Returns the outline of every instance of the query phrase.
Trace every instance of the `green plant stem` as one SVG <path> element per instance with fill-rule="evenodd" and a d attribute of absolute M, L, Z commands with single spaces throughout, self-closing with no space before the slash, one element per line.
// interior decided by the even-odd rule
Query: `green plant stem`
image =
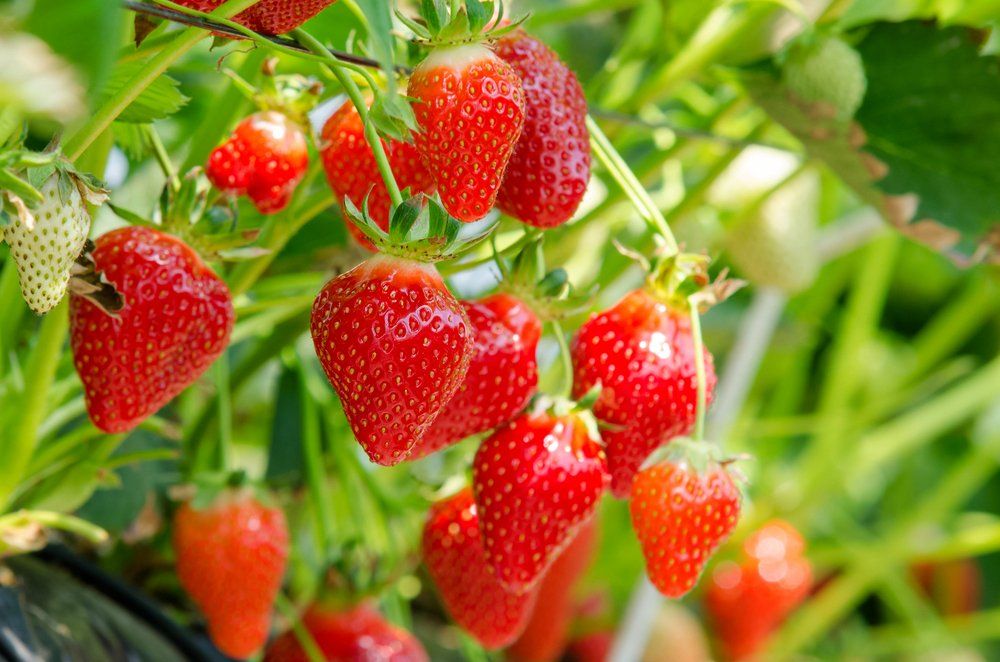
<path fill-rule="evenodd" d="M 309 662 L 325 662 L 326 658 L 317 644 L 312 635 L 301 622 L 301 615 L 293 603 L 287 598 L 283 592 L 278 592 L 275 601 L 276 608 L 288 622 L 296 638 L 306 655 Z"/>
<path fill-rule="evenodd" d="M 44 526 L 69 532 L 80 536 L 95 544 L 101 544 L 107 541 L 109 537 L 105 530 L 85 520 L 67 514 L 48 511 L 20 510 L 0 517 L 0 531 L 27 526 L 36 523 Z"/>
<path fill-rule="evenodd" d="M 692 338 L 696 376 L 696 391 L 697 395 L 696 408 L 696 417 L 693 435 L 694 441 L 702 441 L 704 437 L 705 421 L 707 402 L 707 392 L 706 373 L 704 357 L 704 347 L 699 309 L 695 302 L 689 301 Z"/>
<path fill-rule="evenodd" d="M 8 260 L 0 273 L 0 304 L 4 313 L 0 317 L 0 377 L 6 374 L 7 354 L 13 351 L 19 327 L 27 308 L 21 293 L 17 271 L 12 260 Z"/>
<path fill-rule="evenodd" d="M 180 188 L 181 184 L 175 168 L 159 135 L 151 123 L 144 126 L 144 131 L 159 165 L 170 185 L 172 190 L 176 191 Z"/>
<path fill-rule="evenodd" d="M 573 368 L 572 357 L 564 329 L 558 320 L 552 320 L 550 323 L 556 340 L 559 347 L 561 367 L 561 382 L 559 390 L 560 395 L 567 397 L 571 397 L 574 373 Z"/>
<path fill-rule="evenodd" d="M 327 480 L 320 428 L 320 418 L 316 403 L 309 391 L 305 372 L 306 368 L 298 360 L 298 370 L 301 389 L 301 409 L 304 462 L 308 489 L 316 512 L 316 531 L 323 560 L 329 560 L 334 550 L 334 533 L 336 529 L 336 520 L 333 510 L 333 501 Z"/>
<path fill-rule="evenodd" d="M 231 469 L 232 453 L 233 419 L 231 396 L 228 352 L 224 351 L 217 360 L 215 365 L 219 428 L 219 437 L 217 451 L 217 458 L 218 468 L 224 472 Z"/>

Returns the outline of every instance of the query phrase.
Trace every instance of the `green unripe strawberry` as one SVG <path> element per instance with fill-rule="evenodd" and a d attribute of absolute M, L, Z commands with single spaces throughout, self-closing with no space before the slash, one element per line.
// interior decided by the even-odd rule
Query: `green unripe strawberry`
<path fill-rule="evenodd" d="M 789 52 L 783 71 L 784 84 L 793 95 L 808 103 L 828 105 L 837 120 L 846 120 L 852 117 L 860 106 L 865 94 L 867 83 L 863 62 L 858 52 L 840 38 L 829 36 L 821 36 L 812 41 L 795 44 Z"/>

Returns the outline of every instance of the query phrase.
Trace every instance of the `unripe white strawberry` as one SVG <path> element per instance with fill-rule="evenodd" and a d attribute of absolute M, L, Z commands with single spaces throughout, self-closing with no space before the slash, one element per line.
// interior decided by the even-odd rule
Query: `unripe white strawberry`
<path fill-rule="evenodd" d="M 22 294 L 29 307 L 41 315 L 56 306 L 66 293 L 74 263 L 83 249 L 89 232 L 91 219 L 80 187 L 86 186 L 70 173 L 56 172 L 38 188 L 44 200 L 31 211 L 32 219 L 20 218 L 3 228 L 3 235 L 10 247 L 10 253 L 17 268 Z"/>
<path fill-rule="evenodd" d="M 861 105 L 866 91 L 867 80 L 861 55 L 844 41 L 834 36 L 821 36 L 813 41 L 796 44 L 790 51 L 783 70 L 784 82 L 789 91 L 802 100 L 812 104 L 822 104 L 829 108 L 837 120 L 845 121 L 852 117 Z"/>

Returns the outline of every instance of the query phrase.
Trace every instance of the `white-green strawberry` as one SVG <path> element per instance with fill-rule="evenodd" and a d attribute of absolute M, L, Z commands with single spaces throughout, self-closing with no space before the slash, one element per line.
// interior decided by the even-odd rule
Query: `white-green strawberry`
<path fill-rule="evenodd" d="M 823 35 L 792 45 L 783 68 L 783 78 L 786 88 L 796 97 L 811 104 L 823 104 L 829 107 L 837 120 L 845 121 L 853 117 L 863 101 L 867 85 L 867 81 L 862 59 L 859 53 L 839 37 Z"/>
<path fill-rule="evenodd" d="M 91 220 L 86 202 L 101 202 L 104 196 L 92 189 L 75 175 L 65 171 L 56 171 L 38 189 L 44 199 L 30 211 L 32 218 L 18 217 L 2 229 L 17 269 L 23 297 L 32 310 L 41 315 L 57 305 L 66 293 L 74 263 L 83 249 L 89 233 Z"/>

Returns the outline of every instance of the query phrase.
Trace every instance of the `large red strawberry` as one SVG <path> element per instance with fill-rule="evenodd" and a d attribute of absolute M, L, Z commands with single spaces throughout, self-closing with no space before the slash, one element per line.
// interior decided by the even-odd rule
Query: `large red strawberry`
<path fill-rule="evenodd" d="M 304 176 L 308 165 L 308 151 L 306 137 L 299 125 L 282 113 L 275 111 L 262 111 L 245 118 L 227 140 L 210 154 L 206 168 L 206 175 L 217 188 L 231 196 L 247 195 L 256 208 L 263 214 L 274 214 L 288 206 L 295 188 Z"/>
<path fill-rule="evenodd" d="M 680 598 L 694 587 L 705 565 L 720 544 L 730 535 L 738 520 L 740 505 L 740 493 L 725 468 L 714 463 L 702 474 L 685 463 L 664 462 L 642 470 L 636 475 L 632 488 L 630 507 L 633 526 L 645 556 L 647 575 L 655 587 L 668 598 Z"/>
<path fill-rule="evenodd" d="M 621 499 L 628 495 L 636 472 L 651 452 L 675 437 L 689 433 L 696 419 L 697 389 L 693 339 L 688 311 L 657 299 L 646 287 L 632 292 L 610 309 L 593 316 L 581 327 L 573 342 L 572 353 L 575 373 L 574 396 L 581 397 L 597 384 L 603 388 L 593 410 L 596 417 L 609 426 L 601 432 L 605 442 L 613 494 Z M 709 402 L 716 381 L 711 354 L 705 350 L 706 387 Z"/>
<path fill-rule="evenodd" d="M 342 200 L 348 197 L 359 210 L 367 199 L 369 215 L 382 230 L 388 230 L 391 202 L 385 185 L 377 167 L 373 152 L 364 135 L 364 125 L 358 112 L 352 103 L 347 102 L 329 118 L 322 131 L 321 156 L 328 181 L 333 191 Z M 383 145 L 399 189 L 409 189 L 412 194 L 433 192 L 433 182 L 413 144 L 395 140 L 383 140 Z M 374 252 L 376 246 L 348 219 L 347 228 L 358 243 Z"/>
<path fill-rule="evenodd" d="M 262 0 L 240 13 L 233 19 L 256 32 L 273 35 L 289 32 L 317 14 L 336 0 Z M 178 4 L 203 12 L 211 12 L 226 0 L 178 0 Z"/>
<path fill-rule="evenodd" d="M 590 520 L 582 526 L 573 540 L 556 560 L 539 585 L 537 602 L 524 632 L 506 651 L 507 659 L 513 662 L 551 662 L 559 659 L 568 642 L 570 626 L 575 610 L 573 591 L 574 587 L 593 559 L 597 540 L 597 529 L 595 520 Z"/>
<path fill-rule="evenodd" d="M 476 454 L 473 467 L 473 484 L 487 559 L 498 580 L 510 591 L 522 592 L 535 586 L 554 560 L 571 541 L 581 525 L 591 518 L 607 483 L 606 462 L 601 446 L 591 438 L 583 421 L 574 415 L 557 416 L 546 413 L 525 413 L 499 429 L 483 442 Z"/>
<path fill-rule="evenodd" d="M 374 463 L 392 465 L 402 461 L 435 420 L 463 381 L 473 352 L 472 329 L 467 316 L 432 265 L 379 253 L 327 283 L 313 304 L 311 323 L 312 337 L 319 360 L 338 395 L 354 434 Z"/>
<path fill-rule="evenodd" d="M 118 433 L 130 430 L 157 411 L 198 378 L 226 348 L 234 321 L 234 312 L 229 289 L 192 249 L 175 237 L 144 227 L 126 227 L 108 233 L 97 239 L 93 259 L 97 269 L 124 297 L 124 308 L 113 318 L 84 297 L 72 295 L 70 313 L 70 336 L 76 369 L 83 384 L 88 411 L 95 426 L 108 433 Z"/>
<path fill-rule="evenodd" d="M 367 605 L 359 605 L 346 609 L 333 609 L 316 604 L 309 608 L 302 619 L 302 624 L 311 636 L 325 659 L 341 662 L 426 662 L 429 658 L 419 641 L 410 633 L 388 622 L 376 611 Z M 274 641 L 268 648 L 264 658 L 266 662 L 311 662 L 294 631 L 290 630 Z"/>
<path fill-rule="evenodd" d="M 578 80 L 575 75 L 547 45 L 522 30 L 515 30 L 496 41 L 496 55 L 513 67 L 521 80 L 525 95 L 526 116 L 523 131 L 508 165 L 498 198 L 498 205 L 503 211 L 528 224 L 543 228 L 555 227 L 570 219 L 583 199 L 590 177 L 590 145 L 586 125 L 587 103 Z"/>
<path fill-rule="evenodd" d="M 797 530 L 788 523 L 776 520 L 766 524 L 746 540 L 743 547 L 743 558 L 739 563 L 725 562 L 718 565 L 713 572 L 705 598 L 705 605 L 715 632 L 730 659 L 739 660 L 753 657 L 765 647 L 771 635 L 785 619 L 809 594 L 812 584 L 812 571 L 810 562 L 803 556 L 804 542 Z"/>
<path fill-rule="evenodd" d="M 507 165 L 524 123 L 525 100 L 520 81 L 515 71 L 482 44 L 437 47 L 416 67 L 409 82 L 407 95 L 415 100 L 413 105 L 419 129 L 415 137 L 416 146 L 435 182 L 445 209 L 458 220 L 469 222 L 483 218 L 494 205 Z"/>
<path fill-rule="evenodd" d="M 536 350 L 542 326 L 534 312 L 518 299 L 508 294 L 496 294 L 475 302 L 462 302 L 471 322 L 474 336 L 474 351 L 467 374 L 458 391 L 428 431 L 412 449 L 410 459 L 423 457 L 474 434 L 487 431 L 514 418 L 525 406 L 536 390 L 538 378 Z"/>
<path fill-rule="evenodd" d="M 205 616 L 212 641 L 224 654 L 237 658 L 248 658 L 264 646 L 269 633 L 273 603 L 282 583 L 288 551 L 288 535 L 284 513 L 279 509 L 265 506 L 246 489 L 223 491 L 207 508 L 201 509 L 189 503 L 183 504 L 174 516 L 173 545 L 177 560 L 177 574 L 182 585 Z"/>
<path fill-rule="evenodd" d="M 455 495 L 432 506 L 423 531 L 422 548 L 424 562 L 449 613 L 456 622 L 473 636 L 487 649 L 495 649 L 509 644 L 517 638 L 523 630 L 536 600 L 536 593 L 531 591 L 518 595 L 508 592 L 495 578 L 487 563 L 480 535 L 477 511 L 471 490 L 467 488 Z"/>

